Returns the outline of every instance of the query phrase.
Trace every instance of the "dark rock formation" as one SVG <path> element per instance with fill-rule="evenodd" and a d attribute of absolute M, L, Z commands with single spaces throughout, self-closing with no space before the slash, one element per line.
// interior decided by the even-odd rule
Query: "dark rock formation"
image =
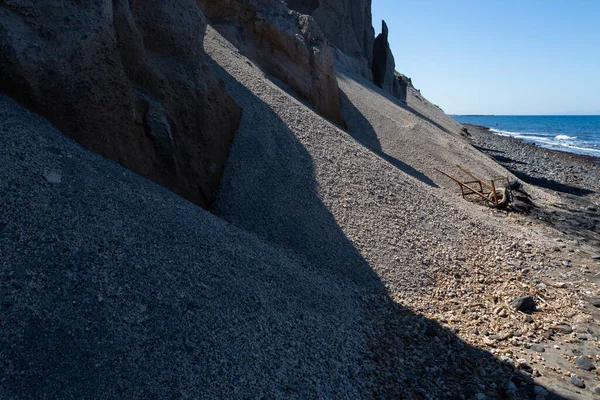
<path fill-rule="evenodd" d="M 388 42 L 388 28 L 384 20 L 382 23 L 382 31 L 375 40 L 373 47 L 373 59 L 372 66 L 373 80 L 376 85 L 382 88 L 389 93 L 393 93 L 394 89 L 395 75 L 395 61 Z"/>
<path fill-rule="evenodd" d="M 215 28 L 264 70 L 289 86 L 292 90 L 311 104 L 319 114 L 337 123 L 342 123 L 338 88 L 333 66 L 333 58 L 329 44 L 319 27 L 312 17 L 290 9 L 281 0 L 251 0 L 242 2 L 235 0 L 196 0 L 198 5 L 212 22 Z M 319 2 L 307 1 L 295 4 L 297 9 L 308 11 Z"/>
<path fill-rule="evenodd" d="M 407 102 L 407 96 L 408 88 L 413 88 L 411 79 L 395 71 L 395 60 L 390 48 L 388 37 L 389 37 L 389 31 L 386 23 L 382 20 L 382 31 L 375 40 L 373 48 L 373 61 L 372 66 L 373 80 L 375 84 L 398 99 L 403 102 Z"/>
<path fill-rule="evenodd" d="M 205 19 L 192 0 L 151 1 L 125 0 L 78 2 L 63 0 L 39 2 L 15 0 L 0 3 L 0 89 L 51 121 L 62 131 L 87 147 L 205 207 L 210 204 L 218 186 L 231 141 L 240 119 L 240 109 L 205 64 L 203 42 L 206 25 Z"/>
<path fill-rule="evenodd" d="M 401 101 L 406 102 L 407 100 L 407 93 L 409 87 L 413 87 L 411 79 L 402 74 L 395 72 L 394 75 L 393 85 L 393 89 L 392 94 Z"/>

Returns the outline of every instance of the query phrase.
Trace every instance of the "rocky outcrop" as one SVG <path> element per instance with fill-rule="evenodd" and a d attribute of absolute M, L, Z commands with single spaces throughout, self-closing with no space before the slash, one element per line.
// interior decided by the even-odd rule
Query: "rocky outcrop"
<path fill-rule="evenodd" d="M 286 0 L 289 7 L 302 13 L 308 13 L 316 20 L 329 42 L 347 56 L 356 61 L 354 69 L 366 78 L 371 79 L 371 69 L 373 50 L 374 32 L 372 25 L 371 0 Z M 344 62 L 348 66 L 349 62 Z"/>
<path fill-rule="evenodd" d="M 338 124 L 342 123 L 338 88 L 333 66 L 333 59 L 330 47 L 321 30 L 313 18 L 308 15 L 289 9 L 282 0 L 250 0 L 246 1 L 228 0 L 195 0 L 216 29 L 239 48 L 244 54 L 253 60 L 264 70 L 286 84 L 298 95 L 309 102 L 319 114 Z M 310 5 L 314 2 L 306 2 L 308 8 L 298 7 L 304 11 L 310 11 Z"/>
<path fill-rule="evenodd" d="M 395 75 L 395 61 L 389 45 L 388 36 L 389 31 L 385 21 L 382 21 L 382 31 L 375 40 L 373 48 L 373 62 L 372 64 L 373 80 L 376 85 L 382 88 L 389 93 L 393 93 L 394 89 Z"/>
<path fill-rule="evenodd" d="M 407 93 L 409 87 L 413 87 L 411 79 L 395 71 L 395 61 L 389 45 L 389 31 L 386 23 L 382 20 L 382 31 L 375 40 L 373 48 L 373 62 L 372 66 L 373 80 L 375 84 L 398 99 L 403 102 L 407 102 Z"/>
<path fill-rule="evenodd" d="M 409 78 L 402 74 L 395 71 L 394 76 L 393 85 L 393 89 L 392 94 L 397 98 L 402 101 L 406 103 L 407 99 L 407 93 L 409 87 L 413 87 L 411 78 Z"/>
<path fill-rule="evenodd" d="M 92 2 L 61 0 L 50 2 L 34 2 L 27 0 L 14 0 L 0 3 L 0 89 L 48 119 L 65 133 L 87 147 L 205 207 L 209 206 L 218 187 L 231 141 L 240 119 L 240 109 L 205 64 L 203 42 L 206 25 L 205 19 L 192 0 L 151 1 L 127 0 L 100 0 Z"/>

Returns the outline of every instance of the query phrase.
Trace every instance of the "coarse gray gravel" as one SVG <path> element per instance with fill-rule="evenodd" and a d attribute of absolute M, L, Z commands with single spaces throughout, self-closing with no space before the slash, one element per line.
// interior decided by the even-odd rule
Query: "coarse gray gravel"
<path fill-rule="evenodd" d="M 441 186 L 454 192 L 460 192 L 456 183 L 437 171 L 438 169 L 464 180 L 472 180 L 455 166 L 458 164 L 485 180 L 492 178 L 511 176 L 511 174 L 494 161 L 471 146 L 468 138 L 462 130 L 463 127 L 437 107 L 429 102 L 415 89 L 409 87 L 406 104 L 386 93 L 362 77 L 339 68 L 336 72 L 341 93 L 343 117 L 347 123 L 350 135 L 399 169 L 433 187 Z"/>
<path fill-rule="evenodd" d="M 405 295 L 428 291 L 429 275 L 435 268 L 466 256 L 467 248 L 485 239 L 496 240 L 500 234 L 496 226 L 486 222 L 481 209 L 453 196 L 448 200 L 446 191 L 432 187 L 408 175 L 357 142 L 348 134 L 319 116 L 275 85 L 210 27 L 205 44 L 208 55 L 213 58 L 232 95 L 245 111 L 233 144 L 215 209 L 216 214 L 238 226 L 253 232 L 270 243 L 295 253 L 316 269 L 354 282 L 367 283 L 374 272 L 394 294 Z M 380 96 L 379 102 L 389 102 Z M 371 290 L 363 284 L 362 290 Z"/>
<path fill-rule="evenodd" d="M 210 27 L 206 37 L 206 50 L 244 114 L 232 148 L 213 216 L 154 184 L 80 147 L 44 121 L 5 97 L 0 97 L 0 297 L 0 398 L 440 398 L 500 393 L 516 371 L 489 353 L 467 345 L 452 330 L 411 311 L 411 304 L 427 304 L 435 287 L 433 276 L 477 262 L 484 266 L 490 257 L 500 257 L 521 230 L 512 226 L 512 233 L 489 217 L 489 209 L 473 205 L 417 179 L 319 116 L 278 86 Z M 390 100 L 379 98 L 382 108 Z"/>
<path fill-rule="evenodd" d="M 43 120 L 0 95 L 0 295 L 0 398 L 224 398 L 363 397 L 370 385 L 365 373 L 370 362 L 363 358 L 369 333 L 354 294 L 256 238 L 131 172 L 78 146 Z"/>
<path fill-rule="evenodd" d="M 493 249 L 505 248 L 512 241 L 504 228 L 489 217 L 489 209 L 471 204 L 442 189 L 435 188 L 410 175 L 353 138 L 350 134 L 322 118 L 277 85 L 210 27 L 205 44 L 206 51 L 231 94 L 245 111 L 234 141 L 214 211 L 219 216 L 295 256 L 308 269 L 331 276 L 333 280 L 349 286 L 365 301 L 364 310 L 376 332 L 369 344 L 377 364 L 373 398 L 445 398 L 461 392 L 469 398 L 481 391 L 494 393 L 515 371 L 487 353 L 465 345 L 454 334 L 437 323 L 411 314 L 411 304 L 426 304 L 435 287 L 432 276 L 441 274 L 448 266 L 461 265 L 474 256 L 486 263 L 486 257 L 498 256 Z M 485 383 L 480 376 L 463 372 L 471 369 L 472 359 L 491 371 Z M 376 100 L 385 105 L 389 100 L 381 96 Z M 439 333 L 429 336 L 424 333 L 432 330 Z M 430 124 L 423 120 L 414 123 Z"/>

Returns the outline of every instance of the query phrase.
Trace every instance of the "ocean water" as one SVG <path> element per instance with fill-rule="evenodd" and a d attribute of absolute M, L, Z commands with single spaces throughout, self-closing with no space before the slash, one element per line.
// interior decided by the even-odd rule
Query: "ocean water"
<path fill-rule="evenodd" d="M 600 157 L 600 115 L 596 116 L 453 116 L 458 122 L 489 127 L 495 134 L 514 137 L 546 148 L 593 156 Z"/>

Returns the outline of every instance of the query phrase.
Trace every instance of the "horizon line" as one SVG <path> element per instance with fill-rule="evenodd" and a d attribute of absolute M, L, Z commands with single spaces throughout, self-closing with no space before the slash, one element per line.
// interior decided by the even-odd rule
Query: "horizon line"
<path fill-rule="evenodd" d="M 448 113 L 449 116 L 475 116 L 479 117 L 498 116 L 551 116 L 600 116 L 600 113 L 590 114 L 464 114 Z"/>

